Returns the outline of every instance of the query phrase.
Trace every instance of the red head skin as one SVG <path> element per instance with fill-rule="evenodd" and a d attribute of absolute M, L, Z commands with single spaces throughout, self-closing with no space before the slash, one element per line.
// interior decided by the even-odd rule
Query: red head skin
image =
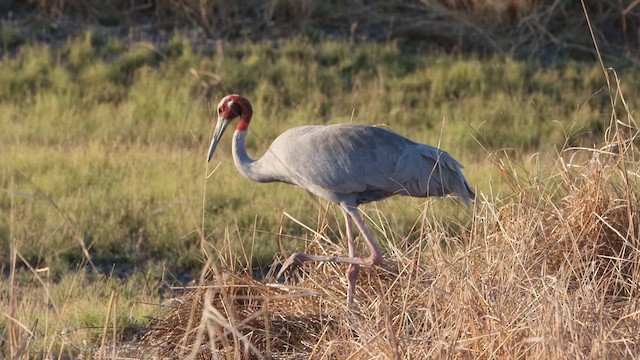
<path fill-rule="evenodd" d="M 252 118 L 252 108 L 250 102 L 245 98 L 236 94 L 224 96 L 218 107 L 218 116 L 227 119 L 233 119 L 240 116 L 240 120 L 236 130 L 239 131 L 246 131 Z"/>

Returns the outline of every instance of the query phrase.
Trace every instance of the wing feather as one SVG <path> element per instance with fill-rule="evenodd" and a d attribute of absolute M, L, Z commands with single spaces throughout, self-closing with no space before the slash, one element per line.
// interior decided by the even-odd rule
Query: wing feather
<path fill-rule="evenodd" d="M 444 151 L 427 145 L 416 143 L 384 128 L 362 125 L 341 124 L 326 126 L 306 126 L 294 128 L 282 134 L 276 139 L 260 162 L 267 163 L 279 181 L 292 183 L 303 187 L 315 194 L 339 202 L 341 197 L 357 195 L 357 203 L 361 203 L 379 200 L 397 194 L 423 197 L 428 196 L 442 196 L 449 193 L 455 193 L 467 203 L 472 193 L 467 191 L 468 185 L 461 172 L 461 165 Z"/>

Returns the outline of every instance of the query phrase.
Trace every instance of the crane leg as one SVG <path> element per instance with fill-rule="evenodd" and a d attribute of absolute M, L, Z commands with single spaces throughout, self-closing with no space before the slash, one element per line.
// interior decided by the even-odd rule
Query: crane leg
<path fill-rule="evenodd" d="M 352 307 L 353 301 L 355 295 L 356 283 L 360 268 L 360 265 L 354 264 L 348 264 L 347 269 L 345 274 L 347 279 L 348 288 L 347 293 L 347 301 L 348 307 Z M 355 248 L 355 242 L 353 237 L 352 226 L 352 218 L 345 209 L 341 207 L 342 212 L 344 216 L 346 236 L 348 241 L 349 257 L 354 258 L 356 257 Z"/>
<path fill-rule="evenodd" d="M 349 206 L 341 204 L 341 208 L 349 214 L 364 237 L 370 250 L 370 254 L 369 258 L 365 258 L 366 262 L 364 265 L 382 265 L 383 261 L 382 253 L 379 248 L 375 240 L 365 225 L 363 220 L 358 211 L 357 207 L 353 206 Z"/>
<path fill-rule="evenodd" d="M 347 235 L 349 247 L 349 257 L 318 255 L 311 255 L 300 253 L 294 253 L 282 264 L 281 268 L 276 277 L 280 278 L 287 268 L 294 264 L 298 264 L 309 261 L 326 262 L 336 262 L 349 264 L 347 271 L 348 292 L 347 294 L 349 307 L 352 304 L 355 291 L 355 285 L 360 265 L 366 266 L 379 265 L 383 264 L 383 259 L 382 254 L 377 244 L 366 227 L 364 222 L 358 211 L 357 207 L 340 204 L 344 213 L 346 221 Z M 351 229 L 351 219 L 355 222 L 366 241 L 371 253 L 369 257 L 365 258 L 355 256 L 355 246 Z"/>

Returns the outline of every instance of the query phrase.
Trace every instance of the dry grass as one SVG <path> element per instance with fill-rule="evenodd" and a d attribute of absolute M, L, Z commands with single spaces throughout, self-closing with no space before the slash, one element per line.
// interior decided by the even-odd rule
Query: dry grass
<path fill-rule="evenodd" d="M 108 26 L 134 24 L 138 18 L 152 19 L 156 25 L 197 27 L 213 37 L 240 38 L 286 37 L 304 34 L 312 37 L 336 35 L 353 39 L 416 39 L 449 49 L 478 49 L 529 58 L 539 58 L 546 63 L 553 63 L 556 56 L 592 55 L 589 37 L 584 36 L 586 27 L 579 2 L 557 0 L 549 2 L 533 0 L 425 0 L 408 2 L 387 0 L 332 2 L 308 0 L 276 0 L 264 1 L 254 0 L 242 3 L 226 0 L 203 1 L 199 0 L 163 0 L 152 2 L 134 2 L 127 0 L 93 1 L 65 0 L 28 0 L 32 7 L 49 16 L 67 16 L 73 19 L 93 19 Z M 586 5 L 595 22 L 602 31 L 598 35 L 603 47 L 617 55 L 623 48 L 637 55 L 639 45 L 637 32 L 640 22 L 635 1 L 622 2 L 615 0 L 586 0 Z"/>
<path fill-rule="evenodd" d="M 208 267 L 203 285 L 187 292 L 176 307 L 157 319 L 145 336 L 146 342 L 166 357 L 216 358 L 352 358 L 357 359 L 526 357 L 531 358 L 632 358 L 640 356 L 640 241 L 637 235 L 640 230 L 637 149 L 629 141 L 606 144 L 602 149 L 567 149 L 549 170 L 531 174 L 503 159 L 495 161 L 514 186 L 513 196 L 503 199 L 486 195 L 475 205 L 473 222 L 453 236 L 438 222 L 431 226 L 427 208 L 415 234 L 405 237 L 389 236 L 383 240 L 388 249 L 385 268 L 366 268 L 358 281 L 357 304 L 351 311 L 345 307 L 344 266 L 307 264 L 301 269 L 296 284 L 289 286 L 273 284 L 270 276 L 259 282 L 248 276 Z M 341 244 L 331 245 L 324 240 L 328 224 L 321 224 L 307 251 L 321 253 L 347 253 Z"/>

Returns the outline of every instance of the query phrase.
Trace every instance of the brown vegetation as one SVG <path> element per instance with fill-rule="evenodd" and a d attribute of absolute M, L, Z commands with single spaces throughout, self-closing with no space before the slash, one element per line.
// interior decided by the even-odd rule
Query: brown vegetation
<path fill-rule="evenodd" d="M 438 223 L 429 225 L 427 208 L 415 237 L 388 238 L 387 268 L 367 268 L 360 280 L 356 308 L 351 311 L 345 307 L 342 266 L 330 264 L 304 266 L 295 286 L 287 286 L 256 281 L 249 276 L 225 273 L 213 266 L 205 270 L 209 280 L 180 299 L 179 304 L 154 322 L 145 337 L 146 343 L 165 357 L 188 356 L 204 359 L 220 356 L 227 358 L 431 358 L 484 358 L 509 357 L 552 358 L 630 358 L 640 356 L 640 295 L 640 218 L 637 205 L 640 201 L 637 160 L 639 153 L 631 138 L 618 138 L 598 149 L 571 149 L 561 153 L 552 169 L 530 174 L 504 160 L 495 160 L 514 188 L 513 199 L 486 197 L 474 208 L 474 220 L 469 228 L 452 237 Z M 322 239 L 327 226 L 323 223 L 310 246 L 317 253 L 345 253 L 343 246 L 328 247 Z"/>
<path fill-rule="evenodd" d="M 104 27 L 155 28 L 190 28 L 203 30 L 209 38 L 267 38 L 296 36 L 325 37 L 349 37 L 353 39 L 412 39 L 418 42 L 447 49 L 475 49 L 522 57 L 539 59 L 546 62 L 553 61 L 556 56 L 564 57 L 592 55 L 592 50 L 580 2 L 571 1 L 507 0 L 480 1 L 476 0 L 368 1 L 352 1 L 272 0 L 268 1 L 188 0 L 133 1 L 127 0 L 93 1 L 67 0 L 29 0 L 25 8 L 20 1 L 10 1 L 6 8 L 37 13 L 57 21 L 56 29 L 65 19 L 90 25 L 97 23 Z M 637 9 L 638 1 L 586 0 L 585 5 L 599 31 L 597 36 L 604 53 L 626 51 L 637 55 L 639 47 L 638 31 L 640 24 L 640 13 Z"/>

